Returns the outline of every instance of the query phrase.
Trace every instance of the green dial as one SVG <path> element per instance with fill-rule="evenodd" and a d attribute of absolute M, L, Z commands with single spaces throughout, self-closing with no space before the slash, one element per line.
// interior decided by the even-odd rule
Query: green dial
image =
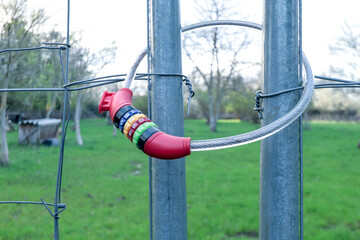
<path fill-rule="evenodd" d="M 146 122 L 144 123 L 137 128 L 134 134 L 133 138 L 133 142 L 136 146 L 137 145 L 140 137 L 143 133 L 145 131 L 149 128 L 152 127 L 157 127 L 157 125 L 155 123 L 151 122 Z"/>

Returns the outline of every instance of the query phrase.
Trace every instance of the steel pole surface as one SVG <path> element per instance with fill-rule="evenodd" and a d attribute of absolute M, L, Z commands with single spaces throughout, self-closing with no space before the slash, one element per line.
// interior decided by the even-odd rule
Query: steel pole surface
<path fill-rule="evenodd" d="M 292 240 L 299 239 L 299 122 L 297 121 L 285 129 L 261 142 L 260 173 L 260 240 Z M 301 80 L 299 76 L 299 30 L 298 7 L 298 0 L 264 0 L 264 11 L 263 38 L 264 43 L 263 58 L 263 88 L 265 93 L 271 93 L 301 85 Z M 263 99 L 264 117 L 262 124 L 267 125 L 285 114 L 296 104 L 299 99 L 300 95 L 299 91 L 294 91 L 274 97 Z"/>
<path fill-rule="evenodd" d="M 173 160 L 164 160 L 153 158 L 151 166 L 152 210 L 152 221 L 151 238 L 157 240 L 163 239 L 180 240 L 187 239 L 187 223 L 186 190 L 185 163 L 185 158 Z M 181 33 L 180 10 L 180 4 L 178 0 L 152 0 L 151 5 L 151 65 L 152 73 L 182 73 L 181 58 Z M 152 119 L 159 127 L 163 131 L 170 134 L 178 136 L 184 136 L 184 123 L 182 85 L 182 78 L 178 76 L 158 76 L 154 75 L 152 79 Z"/>

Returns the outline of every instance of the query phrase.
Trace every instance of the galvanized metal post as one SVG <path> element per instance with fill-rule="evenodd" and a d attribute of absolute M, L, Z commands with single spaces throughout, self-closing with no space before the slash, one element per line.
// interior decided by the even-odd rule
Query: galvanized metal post
<path fill-rule="evenodd" d="M 158 240 L 163 239 L 180 240 L 187 239 L 187 221 L 185 165 L 185 158 L 173 160 L 163 160 L 154 158 L 152 161 L 151 177 L 152 195 L 152 226 L 151 233 L 152 239 Z M 151 65 L 153 73 L 182 73 L 181 58 L 181 35 L 180 12 L 179 0 L 152 0 L 151 11 Z M 178 136 L 184 136 L 184 122 L 183 109 L 182 86 L 182 78 L 178 76 L 152 76 L 152 119 L 159 127 L 163 131 L 170 134 Z"/>
<path fill-rule="evenodd" d="M 261 142 L 260 205 L 260 240 L 292 240 L 299 239 L 299 122 L 297 121 L 288 127 L 275 135 L 266 139 Z M 263 88 L 265 93 L 270 93 L 298 86 L 302 83 L 299 76 L 299 35 L 298 0 L 264 0 L 264 22 L 263 37 L 264 41 L 263 62 Z M 289 111 L 296 103 L 301 95 L 298 91 L 293 91 L 276 97 L 268 98 L 263 100 L 264 114 L 263 125 L 269 124 Z"/>

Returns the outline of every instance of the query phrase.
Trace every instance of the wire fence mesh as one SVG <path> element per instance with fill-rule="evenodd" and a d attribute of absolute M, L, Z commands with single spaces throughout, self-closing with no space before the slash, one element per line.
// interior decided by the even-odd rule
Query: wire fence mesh
<path fill-rule="evenodd" d="M 60 214 L 67 209 L 67 205 L 61 202 L 61 193 L 63 170 L 64 156 L 66 135 L 69 123 L 71 110 L 70 109 L 70 101 L 69 92 L 75 91 L 79 91 L 111 84 L 117 83 L 125 80 L 126 74 L 121 74 L 98 77 L 68 83 L 69 66 L 70 36 L 69 37 L 70 20 L 69 16 L 70 12 L 70 0 L 68 0 L 67 13 L 67 30 L 66 43 L 50 42 L 43 42 L 41 46 L 28 48 L 6 49 L 0 50 L 0 54 L 4 54 L 13 52 L 46 50 L 51 51 L 58 51 L 60 60 L 63 85 L 61 88 L 11 88 L 0 89 L 0 92 L 30 92 L 53 91 L 63 92 L 62 132 L 61 137 L 58 161 L 57 178 L 55 189 L 55 195 L 54 202 L 46 202 L 42 197 L 40 202 L 34 201 L 0 201 L 0 204 L 19 204 L 44 206 L 47 210 L 54 220 L 54 239 L 59 240 L 59 220 Z M 314 85 L 316 89 L 329 88 L 360 88 L 360 82 L 321 76 L 314 76 L 318 79 L 330 81 L 336 83 L 323 83 Z M 190 101 L 195 93 L 189 80 L 185 75 L 179 74 L 155 73 L 137 73 L 134 80 L 150 81 L 152 75 L 171 76 L 181 76 L 185 84 L 188 88 L 189 94 L 188 100 L 190 106 Z M 303 89 L 303 85 L 296 88 L 288 89 L 274 93 L 264 93 L 257 91 L 255 95 L 255 105 L 254 110 L 258 112 L 261 119 L 262 115 L 261 99 L 275 96 L 292 91 L 298 91 Z M 303 226 L 301 221 L 301 234 L 300 238 L 303 239 Z M 300 146 L 303 142 L 303 135 L 300 133 Z M 301 220 L 303 217 L 303 210 L 301 207 Z M 302 169 L 300 169 L 301 177 L 300 181 L 302 182 Z M 300 194 L 302 202 L 302 188 Z M 66 56 L 64 61 L 64 51 Z M 301 161 L 303 152 L 301 152 Z M 54 208 L 51 211 L 50 207 Z M 149 87 L 149 94 L 151 89 Z"/>

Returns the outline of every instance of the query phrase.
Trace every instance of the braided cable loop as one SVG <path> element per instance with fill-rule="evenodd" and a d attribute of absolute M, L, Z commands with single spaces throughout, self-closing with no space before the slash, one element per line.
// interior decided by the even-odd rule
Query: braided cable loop
<path fill-rule="evenodd" d="M 304 89 L 303 94 L 298 102 L 293 109 L 282 117 L 271 123 L 254 131 L 242 134 L 221 138 L 215 139 L 199 140 L 191 141 L 190 144 L 191 151 L 199 151 L 212 150 L 233 147 L 246 144 L 260 140 L 276 133 L 286 127 L 298 118 L 306 109 L 311 101 L 314 89 L 314 80 L 312 71 L 309 63 L 304 53 L 302 53 L 303 64 L 305 68 L 307 80 L 307 83 Z M 234 20 L 218 20 L 214 21 L 210 21 L 193 24 L 182 28 L 182 32 L 186 32 L 206 27 L 222 26 L 226 25 L 235 26 L 239 26 L 262 30 L 262 26 L 258 24 L 249 22 Z M 128 76 L 125 82 L 125 87 L 130 87 L 131 82 L 134 78 L 136 70 L 142 59 L 146 55 L 148 50 L 144 49 L 138 57 L 128 73 Z M 260 117 L 261 115 L 260 100 L 258 99 L 255 107 L 259 112 Z M 158 149 L 162 145 L 167 143 L 162 143 L 156 146 Z"/>
<path fill-rule="evenodd" d="M 261 128 L 254 131 L 238 135 L 215 139 L 201 140 L 193 140 L 189 143 L 192 151 L 199 151 L 212 150 L 233 147 L 250 143 L 257 141 L 272 135 L 284 128 L 293 122 L 305 111 L 311 100 L 314 89 L 314 83 L 313 74 L 309 63 L 304 53 L 302 53 L 302 57 L 306 72 L 307 79 L 307 83 L 302 96 L 296 106 L 288 113 L 281 118 Z M 193 24 L 185 27 L 181 30 L 184 32 L 195 30 L 200 28 L 229 25 L 247 27 L 259 30 L 262 30 L 262 26 L 258 24 L 249 22 L 234 20 L 217 20 L 213 21 L 210 21 Z M 260 101 L 261 93 L 257 91 L 255 110 L 257 110 L 261 119 L 262 117 L 262 109 L 260 106 Z"/>
<path fill-rule="evenodd" d="M 286 127 L 296 120 L 306 109 L 310 103 L 313 95 L 314 89 L 314 79 L 311 67 L 304 53 L 302 53 L 302 57 L 303 63 L 306 73 L 307 82 L 302 96 L 299 101 L 292 110 L 280 118 L 273 122 L 259 129 L 246 133 L 222 138 L 203 140 L 199 140 L 191 141 L 190 146 L 192 151 L 200 151 L 220 149 L 242 145 L 250 143 L 261 140 L 274 134 L 278 132 Z"/>
<path fill-rule="evenodd" d="M 199 29 L 200 28 L 208 27 L 221 26 L 239 26 L 251 28 L 259 30 L 262 30 L 262 25 L 255 23 L 245 21 L 237 20 L 215 20 L 211 21 L 208 21 L 192 24 L 188 26 L 186 26 L 182 28 L 182 32 L 186 32 Z"/>

